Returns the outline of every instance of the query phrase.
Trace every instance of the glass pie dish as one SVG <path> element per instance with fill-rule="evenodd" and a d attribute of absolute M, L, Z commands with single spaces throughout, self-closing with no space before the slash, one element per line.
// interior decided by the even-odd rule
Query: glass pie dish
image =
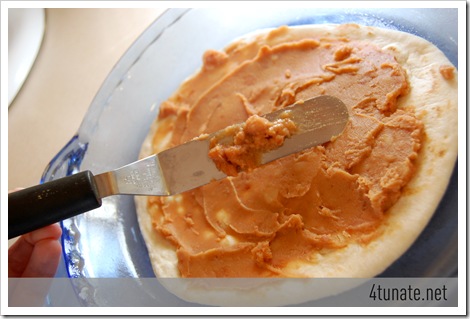
<path fill-rule="evenodd" d="M 426 39 L 436 45 L 457 68 L 457 9 L 332 9 L 312 8 L 237 10 L 231 9 L 172 9 L 167 11 L 154 22 L 127 51 L 108 76 L 92 103 L 77 133 L 71 140 L 53 159 L 43 175 L 42 182 L 48 181 L 84 170 L 100 173 L 120 167 L 136 160 L 141 146 L 151 124 L 159 110 L 159 105 L 175 91 L 182 81 L 200 67 L 203 52 L 208 49 L 221 49 L 235 38 L 259 29 L 276 27 L 282 25 L 295 25 L 333 23 L 337 24 L 350 22 L 408 32 Z M 133 197 L 123 195 L 104 198 L 102 207 L 62 222 L 63 263 L 58 275 L 85 279 L 72 282 L 80 305 L 107 305 L 108 293 L 102 290 L 95 290 L 92 298 L 83 294 L 84 288 L 91 289 L 90 278 L 151 278 L 155 276 L 152 269 L 144 241 L 138 226 Z M 425 230 L 409 250 L 383 273 L 380 277 L 457 277 L 457 173 L 455 169 L 446 193 L 439 207 Z M 157 298 L 151 293 L 144 292 L 155 305 L 191 305 L 173 296 L 162 287 Z"/>

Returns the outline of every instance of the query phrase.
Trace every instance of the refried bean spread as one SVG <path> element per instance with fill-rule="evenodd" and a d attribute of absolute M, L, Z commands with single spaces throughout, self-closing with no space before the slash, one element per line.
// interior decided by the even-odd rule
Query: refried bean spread
<path fill-rule="evenodd" d="M 280 118 L 272 122 L 264 118 L 257 115 L 250 116 L 245 123 L 230 126 L 216 134 L 210 141 L 210 147 L 208 155 L 214 162 L 217 168 L 222 171 L 228 176 L 235 176 L 241 171 L 250 171 L 260 166 L 263 153 L 277 148 L 283 145 L 285 139 L 289 137 L 297 131 L 296 124 L 289 118 L 289 112 L 283 112 Z M 225 139 L 229 139 L 226 143 Z"/>
<path fill-rule="evenodd" d="M 176 247 L 179 268 L 182 277 L 264 277 L 289 276 L 289 270 L 303 263 L 315 263 L 323 251 L 342 248 L 353 242 L 366 245 L 380 233 L 380 225 L 386 221 L 387 211 L 399 198 L 403 188 L 411 179 L 424 133 L 422 124 L 412 111 L 397 109 L 397 98 L 407 94 L 408 86 L 405 72 L 392 55 L 367 42 L 350 40 L 346 37 L 311 37 L 306 29 L 292 32 L 285 26 L 248 41 L 238 41 L 222 52 L 210 50 L 205 53 L 201 70 L 193 77 L 184 82 L 176 94 L 162 104 L 157 131 L 154 137 L 154 151 L 163 151 L 158 145 L 164 137 L 170 140 L 164 147 L 175 146 L 203 134 L 211 133 L 233 124 L 246 121 L 250 116 L 268 113 L 298 101 L 325 94 L 339 97 L 349 108 L 350 120 L 342 134 L 330 142 L 236 175 L 172 197 L 149 197 L 148 208 L 156 230 Z"/>

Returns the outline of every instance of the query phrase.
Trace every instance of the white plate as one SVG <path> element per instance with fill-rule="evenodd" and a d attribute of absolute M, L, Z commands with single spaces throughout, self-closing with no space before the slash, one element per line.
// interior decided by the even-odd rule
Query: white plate
<path fill-rule="evenodd" d="M 9 8 L 8 11 L 8 104 L 10 105 L 16 96 L 30 72 L 39 51 L 42 41 L 45 28 L 45 13 L 44 9 L 37 8 L 33 9 L 13 8 Z"/>

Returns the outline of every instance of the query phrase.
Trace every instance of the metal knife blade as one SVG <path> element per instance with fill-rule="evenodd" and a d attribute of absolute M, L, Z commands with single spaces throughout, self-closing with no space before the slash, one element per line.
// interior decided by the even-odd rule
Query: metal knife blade
<path fill-rule="evenodd" d="M 226 177 L 209 157 L 210 140 L 218 132 L 193 140 L 109 172 L 93 175 L 89 170 L 9 194 L 8 207 L 9 239 L 35 229 L 66 219 L 101 206 L 101 199 L 108 196 L 120 194 L 167 196 L 184 192 Z M 330 96 L 319 96 L 262 116 L 272 122 L 278 119 L 289 109 L 289 119 L 296 123 L 297 131 L 292 136 L 286 139 L 281 147 L 263 154 L 261 160 L 262 165 L 277 159 L 329 141 L 343 131 L 349 119 L 348 109 L 341 100 Z"/>
<path fill-rule="evenodd" d="M 152 195 L 174 195 L 207 184 L 214 180 L 224 179 L 227 175 L 220 171 L 208 156 L 210 139 L 219 132 L 215 132 L 200 139 L 196 139 L 133 163 L 111 172 L 100 174 L 95 177 L 101 197 L 117 194 Z M 263 154 L 260 164 L 265 164 L 280 158 L 329 141 L 342 132 L 348 120 L 349 116 L 347 108 L 341 100 L 331 96 L 320 96 L 290 106 L 262 116 L 272 122 L 278 119 L 289 109 L 289 117 L 296 125 L 298 129 L 296 133 L 285 140 L 281 147 Z"/>

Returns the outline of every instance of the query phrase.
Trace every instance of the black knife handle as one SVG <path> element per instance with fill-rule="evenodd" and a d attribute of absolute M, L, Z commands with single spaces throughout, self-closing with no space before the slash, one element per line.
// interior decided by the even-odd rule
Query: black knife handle
<path fill-rule="evenodd" d="M 95 183 L 93 174 L 89 171 L 85 171 L 73 175 L 55 180 L 29 188 L 10 193 L 8 197 L 8 238 L 10 239 L 31 231 L 77 215 L 101 206 L 101 200 Z"/>

